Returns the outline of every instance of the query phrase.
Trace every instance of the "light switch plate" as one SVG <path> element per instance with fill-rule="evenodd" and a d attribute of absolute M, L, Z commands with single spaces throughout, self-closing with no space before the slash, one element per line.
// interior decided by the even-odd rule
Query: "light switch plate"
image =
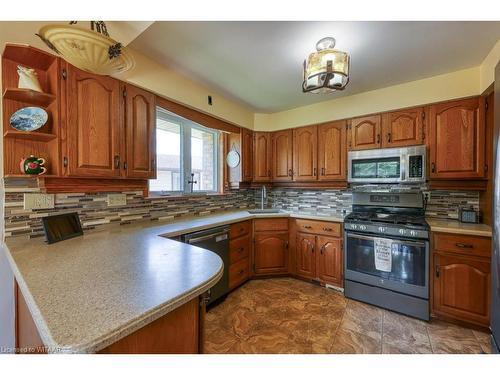
<path fill-rule="evenodd" d="M 54 208 L 55 201 L 54 194 L 29 193 L 28 193 L 24 193 L 24 210 L 35 209 L 50 209 Z"/>
<path fill-rule="evenodd" d="M 108 207 L 110 207 L 123 206 L 127 204 L 126 194 L 108 194 L 107 199 L 107 203 Z"/>

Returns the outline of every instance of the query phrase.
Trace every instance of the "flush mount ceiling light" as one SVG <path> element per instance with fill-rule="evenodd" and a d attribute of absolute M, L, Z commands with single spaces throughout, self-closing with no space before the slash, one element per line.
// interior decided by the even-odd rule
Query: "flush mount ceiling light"
<path fill-rule="evenodd" d="M 130 69 L 134 66 L 134 59 L 123 45 L 109 37 L 105 23 L 102 21 L 90 21 L 90 29 L 82 28 L 75 26 L 76 21 L 72 21 L 69 25 L 53 24 L 42 27 L 37 34 L 48 47 L 61 56 L 69 63 L 83 70 L 93 73 L 103 75 L 109 75 L 124 72 Z"/>
<path fill-rule="evenodd" d="M 349 55 L 344 52 L 333 49 L 336 42 L 334 38 L 330 37 L 325 37 L 317 42 L 316 47 L 317 51 L 310 54 L 304 62 L 304 78 L 302 86 L 303 92 L 322 93 L 327 93 L 339 90 L 343 90 L 349 81 Z"/>

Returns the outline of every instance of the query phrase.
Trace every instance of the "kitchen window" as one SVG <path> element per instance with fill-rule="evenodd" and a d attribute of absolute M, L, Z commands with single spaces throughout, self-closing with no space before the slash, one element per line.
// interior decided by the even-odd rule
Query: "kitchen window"
<path fill-rule="evenodd" d="M 219 165 L 218 158 L 219 132 L 201 125 L 158 107 L 156 113 L 156 138 L 157 178 L 149 183 L 150 192 L 163 195 L 217 192 L 218 188 Z"/>

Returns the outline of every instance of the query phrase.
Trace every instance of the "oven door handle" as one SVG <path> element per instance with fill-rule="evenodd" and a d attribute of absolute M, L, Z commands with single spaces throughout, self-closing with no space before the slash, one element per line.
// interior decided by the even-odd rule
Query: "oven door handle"
<path fill-rule="evenodd" d="M 426 245 L 425 243 L 417 241 L 403 241 L 395 239 L 383 237 L 371 236 L 359 235 L 357 234 L 347 233 L 347 237 L 363 239 L 373 241 L 378 238 L 387 239 L 391 240 L 395 243 L 405 245 L 413 245 L 411 246 L 419 245 L 425 247 Z"/>

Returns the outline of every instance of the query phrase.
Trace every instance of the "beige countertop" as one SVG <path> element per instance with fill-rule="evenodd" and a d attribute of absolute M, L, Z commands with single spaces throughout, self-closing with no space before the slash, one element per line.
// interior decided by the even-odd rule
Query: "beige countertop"
<path fill-rule="evenodd" d="M 167 223 L 149 222 L 118 226 L 110 226 L 86 233 L 82 236 L 50 245 L 45 244 L 42 238 L 35 239 L 15 238 L 7 239 L 4 248 L 21 291 L 26 301 L 43 342 L 51 352 L 85 353 L 99 351 L 201 294 L 215 284 L 222 277 L 223 267 L 221 259 L 210 251 L 164 238 L 255 218 L 292 217 L 343 222 L 343 216 L 324 216 L 305 213 L 250 214 L 246 211 L 237 211 Z"/>
<path fill-rule="evenodd" d="M 472 235 L 488 237 L 492 237 L 492 228 L 485 224 L 478 224 L 462 223 L 458 221 L 454 220 L 434 219 L 430 218 L 426 218 L 426 220 L 430 226 L 432 232 L 452 233 L 457 234 Z"/>

